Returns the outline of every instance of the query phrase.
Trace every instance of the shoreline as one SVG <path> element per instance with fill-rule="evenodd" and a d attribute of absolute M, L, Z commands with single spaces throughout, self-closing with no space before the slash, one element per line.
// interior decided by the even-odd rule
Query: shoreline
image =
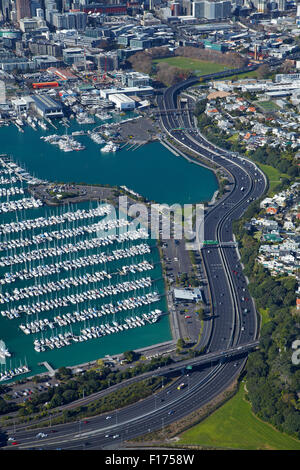
<path fill-rule="evenodd" d="M 73 186 L 79 187 L 86 186 L 86 188 L 94 188 L 98 192 L 103 191 L 103 200 L 109 194 L 104 194 L 108 192 L 112 199 L 118 197 L 113 193 L 116 191 L 120 192 L 122 190 L 119 186 L 97 184 L 73 183 Z M 64 200 L 47 205 L 53 206 L 57 206 L 71 202 L 75 203 L 93 200 L 89 195 L 81 196 L 80 200 L 76 197 L 68 199 L 66 197 Z M 41 184 L 28 185 L 28 191 L 33 193 L 35 188 L 40 187 L 61 186 L 59 185 L 71 186 L 72 183 L 54 183 L 47 181 L 49 182 L 41 182 Z M 173 344 L 176 340 L 177 335 L 175 334 L 174 327 L 174 320 L 170 309 L 166 306 L 170 313 L 169 322 L 169 332 L 172 339 L 167 341 L 168 344 Z M 145 348 L 139 348 L 143 351 L 152 351 L 162 347 L 165 342 L 161 343 L 156 343 L 150 345 Z M 171 150 L 171 146 L 169 144 L 164 147 L 175 156 L 183 156 L 187 161 L 191 160 L 181 153 L 183 152 Z M 29 372 L 30 376 L 27 377 L 24 373 L 24 377 L 20 376 L 16 377 L 16 380 L 26 380 L 31 376 L 45 374 L 42 372 L 33 375 Z M 164 284 L 164 292 L 167 303 L 168 301 L 168 291 L 166 288 L 166 278 L 163 274 Z M 126 191 L 123 192 L 129 196 L 135 204 L 136 201 L 134 197 Z M 4 155 L 14 162 L 14 158 L 7 154 Z M 213 169 L 201 163 L 199 165 L 211 170 Z M 159 252 L 160 265 L 162 270 L 162 259 Z M 69 367 L 80 367 L 81 364 L 77 364 Z M 99 200 L 99 196 L 96 196 L 94 200 Z M 6 383 L 14 383 L 15 379 Z M 158 138 L 154 139 L 159 143 L 161 143 Z M 154 140 L 146 142 L 151 144 Z M 146 204 L 149 205 L 150 201 L 147 201 Z M 93 360 L 88 362 L 93 362 Z"/>
<path fill-rule="evenodd" d="M 160 144 L 161 144 L 176 156 L 181 157 L 182 157 L 190 163 L 198 165 L 203 167 L 213 172 L 218 182 L 218 188 L 214 193 L 211 199 L 202 202 L 207 202 L 207 204 L 212 205 L 216 202 L 217 197 L 220 191 L 220 178 L 218 173 L 218 169 L 214 168 L 213 167 L 208 165 L 201 161 L 196 161 L 194 157 L 190 157 L 186 155 L 186 154 L 171 143 L 168 140 L 168 143 L 164 142 L 159 139 L 158 139 Z"/>

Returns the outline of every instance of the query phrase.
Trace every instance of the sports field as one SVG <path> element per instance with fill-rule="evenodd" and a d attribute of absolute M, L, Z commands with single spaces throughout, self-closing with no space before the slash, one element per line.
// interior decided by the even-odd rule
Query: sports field
<path fill-rule="evenodd" d="M 188 70 L 192 71 L 197 75 L 201 75 L 213 73 L 218 72 L 225 70 L 229 68 L 221 64 L 184 57 L 176 56 L 178 57 L 172 57 L 154 60 L 153 62 L 155 65 L 164 62 L 170 65 L 175 66 L 184 70 Z"/>
<path fill-rule="evenodd" d="M 260 107 L 263 111 L 267 113 L 270 112 L 270 113 L 278 111 L 280 108 L 277 104 L 272 101 L 268 100 L 270 101 L 262 101 L 254 102 L 254 104 Z"/>

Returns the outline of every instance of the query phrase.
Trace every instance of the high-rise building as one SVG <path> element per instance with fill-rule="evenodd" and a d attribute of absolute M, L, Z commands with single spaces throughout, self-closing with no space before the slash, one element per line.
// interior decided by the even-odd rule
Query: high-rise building
<path fill-rule="evenodd" d="M 37 0 L 31 0 L 30 4 L 31 12 L 31 16 L 35 17 L 36 15 L 36 11 L 37 9 L 41 9 L 41 5 L 39 1 Z"/>
<path fill-rule="evenodd" d="M 21 18 L 31 18 L 31 11 L 30 4 L 30 0 L 16 0 L 16 4 L 17 18 L 18 22 Z"/>
<path fill-rule="evenodd" d="M 259 0 L 257 3 L 257 11 L 260 13 L 266 13 L 267 11 L 267 0 Z"/>
<path fill-rule="evenodd" d="M 175 1 L 171 3 L 170 8 L 171 6 L 172 16 L 176 16 L 176 17 L 180 15 L 181 9 L 180 3 Z"/>
<path fill-rule="evenodd" d="M 44 10 L 41 8 L 37 8 L 36 11 L 36 15 L 39 19 L 40 18 L 44 19 Z"/>
<path fill-rule="evenodd" d="M 9 0 L 2 0 L 1 5 L 1 10 L 4 22 L 5 21 L 9 21 L 10 17 L 10 4 Z"/>
<path fill-rule="evenodd" d="M 193 16 L 197 18 L 204 18 L 210 20 L 222 19 L 230 16 L 231 12 L 231 2 L 226 0 L 205 0 L 201 1 L 195 1 L 193 4 Z"/>
<path fill-rule="evenodd" d="M 45 0 L 45 11 L 46 21 L 50 23 L 52 23 L 52 16 L 54 12 L 58 12 L 56 4 L 57 3 L 53 0 Z"/>
<path fill-rule="evenodd" d="M 71 9 L 71 5 L 72 1 L 70 0 L 63 0 L 62 5 L 62 11 L 65 12 L 69 11 Z"/>
<path fill-rule="evenodd" d="M 182 0 L 182 11 L 183 15 L 191 16 L 192 14 L 192 4 L 191 0 Z"/>
<path fill-rule="evenodd" d="M 71 12 L 62 14 L 56 11 L 57 12 L 53 12 L 51 23 L 58 29 L 71 29 L 84 30 L 86 26 L 87 20 L 87 14 L 84 12 Z"/>
<path fill-rule="evenodd" d="M 287 0 L 278 0 L 278 10 L 281 11 L 285 11 L 287 8 Z"/>

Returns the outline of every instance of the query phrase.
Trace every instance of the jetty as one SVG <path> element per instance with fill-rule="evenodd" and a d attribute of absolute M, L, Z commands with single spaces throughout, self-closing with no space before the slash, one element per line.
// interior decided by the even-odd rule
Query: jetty
<path fill-rule="evenodd" d="M 56 376 L 55 375 L 55 371 L 51 365 L 46 361 L 38 363 L 38 365 L 43 366 L 48 370 L 50 377 Z"/>

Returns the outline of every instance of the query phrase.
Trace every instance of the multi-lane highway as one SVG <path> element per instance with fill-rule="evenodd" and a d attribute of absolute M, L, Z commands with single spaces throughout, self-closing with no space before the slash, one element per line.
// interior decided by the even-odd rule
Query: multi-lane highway
<path fill-rule="evenodd" d="M 220 166 L 227 172 L 231 181 L 230 189 L 215 205 L 208 208 L 205 215 L 204 224 L 205 240 L 219 240 L 219 245 L 201 248 L 203 261 L 209 284 L 211 299 L 210 334 L 207 338 L 208 358 L 196 359 L 191 373 L 178 378 L 170 387 L 162 387 L 160 391 L 142 401 L 108 414 L 92 418 L 85 424 L 81 421 L 38 430 L 19 430 L 15 436 L 19 449 L 40 448 L 46 449 L 117 448 L 126 440 L 161 428 L 203 406 L 227 388 L 239 374 L 245 362 L 245 354 L 249 348 L 249 344 L 254 345 L 258 335 L 256 313 L 239 260 L 238 252 L 234 245 L 226 242 L 233 241 L 232 221 L 239 218 L 244 212 L 251 201 L 260 197 L 265 191 L 267 183 L 263 174 L 252 162 L 222 151 L 205 140 L 193 126 L 193 118 L 189 110 L 191 103 L 185 103 L 188 109 L 180 114 L 167 111 L 179 107 L 178 98 L 180 91 L 195 83 L 195 78 L 165 90 L 163 96 L 158 97 L 158 105 L 161 112 L 161 124 L 165 132 L 187 148 Z M 235 357 L 226 360 L 224 353 L 227 350 L 235 351 Z M 35 437 L 40 430 L 48 436 L 40 440 Z M 169 369 L 153 373 L 167 374 L 173 372 L 170 365 Z M 181 390 L 177 389 L 178 383 L 183 381 L 186 386 Z M 12 427 L 9 431 L 10 437 L 15 433 Z M 182 127 L 181 131 L 173 130 Z"/>
<path fill-rule="evenodd" d="M 267 184 L 264 174 L 251 162 L 223 151 L 205 140 L 193 126 L 193 118 L 190 111 L 182 112 L 181 116 L 166 110 L 181 107 L 177 102 L 179 91 L 195 83 L 197 79 L 191 79 L 166 90 L 164 96 L 158 98 L 158 103 L 161 110 L 161 121 L 166 132 L 183 145 L 201 156 L 210 160 L 227 171 L 231 182 L 231 190 L 215 205 L 207 210 L 205 217 L 204 236 L 205 240 L 216 240 L 220 242 L 219 246 L 214 248 L 207 246 L 201 250 L 209 283 L 212 301 L 213 325 L 209 347 L 211 351 L 236 345 L 249 341 L 257 337 L 257 324 L 255 307 L 248 291 L 247 284 L 242 272 L 236 248 L 232 245 L 224 243 L 233 241 L 232 222 L 243 214 L 250 202 L 260 197 L 265 191 Z M 185 105 L 189 111 L 192 107 L 189 101 Z M 184 130 L 175 130 L 180 128 Z"/>

